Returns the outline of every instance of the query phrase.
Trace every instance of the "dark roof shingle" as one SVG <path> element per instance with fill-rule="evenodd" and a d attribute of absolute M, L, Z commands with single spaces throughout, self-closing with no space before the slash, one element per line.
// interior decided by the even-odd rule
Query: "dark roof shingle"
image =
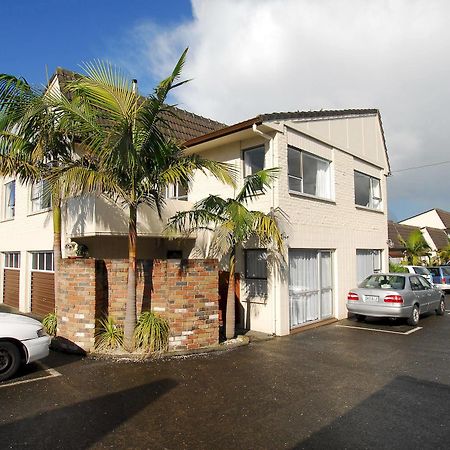
<path fill-rule="evenodd" d="M 449 245 L 449 240 L 445 231 L 441 229 L 426 227 L 426 229 L 438 250 L 441 250 Z"/>
<path fill-rule="evenodd" d="M 436 209 L 436 211 L 441 220 L 446 228 L 449 229 L 450 229 L 450 212 L 440 209 Z"/>
<path fill-rule="evenodd" d="M 404 249 L 404 245 L 400 241 L 399 236 L 406 241 L 411 233 L 416 230 L 420 231 L 420 227 L 399 224 L 392 221 L 388 221 L 388 238 L 394 243 L 390 247 L 394 249 Z"/>

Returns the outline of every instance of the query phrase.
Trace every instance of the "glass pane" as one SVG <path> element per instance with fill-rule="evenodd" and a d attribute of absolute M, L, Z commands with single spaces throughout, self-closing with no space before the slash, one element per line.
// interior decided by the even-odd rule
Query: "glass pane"
<path fill-rule="evenodd" d="M 300 178 L 302 177 L 301 166 L 301 152 L 298 150 L 292 148 L 288 148 L 288 171 L 289 175 L 292 175 L 296 177 Z"/>
<path fill-rule="evenodd" d="M 289 190 L 297 192 L 302 192 L 302 182 L 301 178 L 297 178 L 292 176 L 289 176 L 288 181 L 289 179 Z"/>
<path fill-rule="evenodd" d="M 263 250 L 246 250 L 246 278 L 252 278 L 267 279 L 267 261 L 266 252 Z"/>
<path fill-rule="evenodd" d="M 38 253 L 38 270 L 44 270 L 45 266 L 45 254 L 43 253 Z"/>
<path fill-rule="evenodd" d="M 371 198 L 371 207 L 375 209 L 379 209 L 381 205 L 380 181 L 379 180 L 375 178 L 371 178 L 372 193 Z"/>
<path fill-rule="evenodd" d="M 331 289 L 332 285 L 332 274 L 331 257 L 331 253 L 329 252 L 321 252 L 321 288 L 324 289 Z"/>
<path fill-rule="evenodd" d="M 244 176 L 248 176 L 257 172 L 264 169 L 264 165 L 265 151 L 264 147 L 263 147 L 253 149 L 244 151 Z"/>
<path fill-rule="evenodd" d="M 362 206 L 369 207 L 370 203 L 370 177 L 364 174 L 357 172 L 354 173 L 355 195 L 355 204 Z"/>
<path fill-rule="evenodd" d="M 405 288 L 405 277 L 400 275 L 372 275 L 365 279 L 359 286 L 363 288 L 376 289 L 396 289 L 400 290 Z"/>
<path fill-rule="evenodd" d="M 33 253 L 32 256 L 32 268 L 33 270 L 37 270 L 38 268 L 38 255 L 37 253 Z"/>
<path fill-rule="evenodd" d="M 180 184 L 178 184 L 178 198 L 186 198 L 188 193 L 187 188 Z"/>
<path fill-rule="evenodd" d="M 359 283 L 363 281 L 366 277 L 372 274 L 377 271 L 381 271 L 381 254 L 380 250 L 356 250 L 357 276 L 357 282 Z"/>
<path fill-rule="evenodd" d="M 53 270 L 53 265 L 52 260 L 53 254 L 51 253 L 46 253 L 45 256 L 46 261 L 45 264 L 45 270 L 49 270 L 49 271 Z"/>

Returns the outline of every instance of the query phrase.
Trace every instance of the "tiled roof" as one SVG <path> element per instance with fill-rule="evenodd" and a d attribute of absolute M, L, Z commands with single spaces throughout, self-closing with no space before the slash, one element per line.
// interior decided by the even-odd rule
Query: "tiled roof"
<path fill-rule="evenodd" d="M 436 211 L 441 220 L 446 228 L 446 229 L 450 229 L 450 212 L 445 211 L 441 209 L 436 209 Z"/>
<path fill-rule="evenodd" d="M 171 130 L 170 137 L 182 143 L 192 139 L 218 130 L 227 126 L 224 124 L 175 107 L 171 107 L 172 113 L 167 113 L 163 115 Z M 65 88 L 68 82 L 73 81 L 78 74 L 63 68 L 58 67 L 54 76 L 57 76 L 62 91 L 67 95 L 69 94 Z"/>
<path fill-rule="evenodd" d="M 441 229 L 426 227 L 426 229 L 434 243 L 437 249 L 440 250 L 444 248 L 449 245 L 449 240 L 445 231 Z"/>
<path fill-rule="evenodd" d="M 389 247 L 396 249 L 403 249 L 404 245 L 400 241 L 399 236 L 406 241 L 411 233 L 412 232 L 418 230 L 420 231 L 420 227 L 399 224 L 392 221 L 388 221 L 388 238 L 392 241 L 393 245 Z"/>

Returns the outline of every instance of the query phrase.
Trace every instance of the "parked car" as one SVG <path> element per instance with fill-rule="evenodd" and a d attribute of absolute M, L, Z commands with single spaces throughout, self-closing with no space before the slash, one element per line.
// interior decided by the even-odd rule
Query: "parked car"
<path fill-rule="evenodd" d="M 437 266 L 433 267 L 427 267 L 433 277 L 433 283 L 438 287 L 446 292 L 450 292 L 450 266 Z"/>
<path fill-rule="evenodd" d="M 37 360 L 45 358 L 49 353 L 49 347 L 51 339 L 46 333 L 41 323 L 38 321 L 26 316 L 7 313 L 0 313 L 0 381 L 3 381 L 13 376 L 19 368 L 22 362 L 27 364 Z"/>
<path fill-rule="evenodd" d="M 435 284 L 433 282 L 433 277 L 429 270 L 426 267 L 422 266 L 405 265 L 404 267 L 408 270 L 409 273 L 417 274 L 422 276 L 428 280 L 431 284 Z"/>
<path fill-rule="evenodd" d="M 384 317 L 407 318 L 409 325 L 414 326 L 418 325 L 420 313 L 435 311 L 439 315 L 445 315 L 445 297 L 442 291 L 429 283 L 426 279 L 419 275 L 394 273 L 372 274 L 364 280 L 357 289 L 353 289 L 348 293 L 347 302 L 347 308 L 349 312 L 355 314 L 357 319 L 361 321 L 368 317 Z"/>

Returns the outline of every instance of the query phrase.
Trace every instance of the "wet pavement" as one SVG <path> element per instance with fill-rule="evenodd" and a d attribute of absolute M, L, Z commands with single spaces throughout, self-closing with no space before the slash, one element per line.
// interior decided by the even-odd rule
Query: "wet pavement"
<path fill-rule="evenodd" d="M 52 352 L 42 363 L 25 367 L 14 380 L 0 384 L 0 448 L 65 449 L 108 448 L 145 449 L 218 449 L 349 448 L 449 448 L 450 438 L 450 316 L 448 312 L 442 317 L 431 315 L 422 317 L 417 331 L 405 335 L 410 328 L 404 324 L 373 320 L 363 324 L 348 320 L 291 336 L 259 342 L 225 352 L 167 359 L 143 363 L 96 360 Z M 380 330 L 395 331 L 399 333 L 386 333 Z"/>

